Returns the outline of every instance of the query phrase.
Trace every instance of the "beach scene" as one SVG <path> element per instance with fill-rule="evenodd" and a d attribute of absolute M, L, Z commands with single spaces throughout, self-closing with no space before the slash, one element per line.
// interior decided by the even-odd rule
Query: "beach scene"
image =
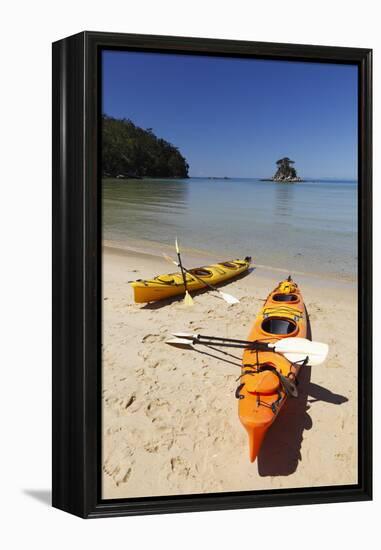
<path fill-rule="evenodd" d="M 111 51 L 103 53 L 102 211 L 102 377 L 102 498 L 113 499 L 357 484 L 357 68 L 345 65 Z M 215 340 L 201 340 L 211 334 Z"/>

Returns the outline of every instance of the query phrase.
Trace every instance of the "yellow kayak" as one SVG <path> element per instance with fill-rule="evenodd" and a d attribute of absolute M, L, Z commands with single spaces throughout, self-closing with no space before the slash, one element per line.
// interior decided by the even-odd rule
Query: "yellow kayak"
<path fill-rule="evenodd" d="M 248 270 L 251 262 L 251 258 L 247 257 L 242 260 L 238 259 L 214 264 L 208 266 L 191 269 L 186 274 L 187 288 L 190 292 L 202 289 L 208 286 L 203 281 L 214 286 L 233 278 Z M 134 298 L 136 303 L 143 303 L 160 300 L 178 295 L 184 294 L 185 291 L 183 279 L 181 272 L 177 272 L 157 276 L 149 280 L 144 280 L 140 279 L 130 283 L 134 290 Z"/>

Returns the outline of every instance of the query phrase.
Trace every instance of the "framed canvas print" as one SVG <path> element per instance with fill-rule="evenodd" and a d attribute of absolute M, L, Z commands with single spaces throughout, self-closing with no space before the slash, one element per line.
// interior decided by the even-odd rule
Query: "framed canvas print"
<path fill-rule="evenodd" d="M 85 32 L 53 44 L 53 505 L 81 517 L 92 517 L 363 500 L 371 499 L 371 50 L 348 48 Z"/>

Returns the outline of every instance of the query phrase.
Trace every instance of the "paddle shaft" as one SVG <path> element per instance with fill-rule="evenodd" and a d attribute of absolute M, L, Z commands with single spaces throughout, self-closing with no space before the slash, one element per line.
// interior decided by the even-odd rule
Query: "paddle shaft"
<path fill-rule="evenodd" d="M 222 337 L 218 337 L 205 335 L 198 335 L 198 334 L 193 337 L 197 339 L 198 340 L 209 340 L 225 342 L 236 343 L 244 344 L 249 345 L 254 343 L 255 342 L 251 341 L 236 339 Z M 263 342 L 264 345 L 268 346 L 268 344 Z"/>
<path fill-rule="evenodd" d="M 233 340 L 229 341 L 224 341 L 220 342 L 211 340 L 203 341 L 198 338 L 194 338 L 190 341 L 194 344 L 208 345 L 212 345 L 222 347 L 240 348 L 256 350 L 261 351 L 268 351 L 272 350 L 275 345 L 271 346 L 266 343 L 245 341 Z"/>
<path fill-rule="evenodd" d="M 185 271 L 186 271 L 182 264 L 180 252 L 177 252 L 178 262 L 179 262 L 178 265 L 180 268 L 182 275 L 184 286 L 185 292 L 187 292 L 187 284 Z"/>
<path fill-rule="evenodd" d="M 199 277 L 193 272 L 187 269 L 179 263 L 180 264 L 177 264 L 180 268 L 200 282 L 214 291 L 221 292 L 218 288 L 205 281 L 205 280 Z"/>

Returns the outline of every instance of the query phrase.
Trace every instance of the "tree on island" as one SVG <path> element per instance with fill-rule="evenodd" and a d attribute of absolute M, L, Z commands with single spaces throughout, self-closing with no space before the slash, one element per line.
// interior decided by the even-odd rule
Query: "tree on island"
<path fill-rule="evenodd" d="M 143 129 L 135 125 L 130 119 L 117 119 L 103 114 L 102 119 L 102 173 L 104 177 L 131 177 L 135 178 L 150 177 L 160 177 L 187 178 L 189 167 L 185 159 L 174 145 L 156 136 L 151 128 Z"/>
<path fill-rule="evenodd" d="M 283 157 L 285 158 L 279 159 L 276 163 L 278 168 L 273 178 L 274 181 L 284 181 L 288 182 L 293 181 L 301 181 L 297 174 L 296 169 L 292 165 L 296 163 L 287 157 Z"/>

